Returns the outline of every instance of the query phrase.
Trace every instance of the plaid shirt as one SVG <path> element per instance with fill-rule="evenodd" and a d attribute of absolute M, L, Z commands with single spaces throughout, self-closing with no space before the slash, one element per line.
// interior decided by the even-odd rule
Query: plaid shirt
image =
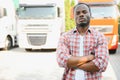
<path fill-rule="evenodd" d="M 88 80 L 101 80 L 103 70 L 104 71 L 105 71 L 108 64 L 109 57 L 108 48 L 107 42 L 105 36 L 97 31 L 94 30 L 89 28 L 85 34 L 84 37 L 84 54 L 82 55 L 86 56 L 84 55 L 89 55 L 90 53 L 94 51 L 95 55 L 95 59 L 91 61 L 95 62 L 93 63 L 101 70 L 98 72 L 93 72 L 95 73 L 86 72 L 85 70 L 85 79 Z M 69 57 L 70 59 L 70 56 L 79 56 L 79 51 L 80 45 L 79 47 L 80 39 L 79 35 L 80 35 L 76 28 L 72 30 L 63 34 L 60 38 L 57 49 L 57 61 L 59 65 L 60 66 L 65 68 L 65 73 L 64 71 L 63 79 L 61 80 L 74 80 L 75 74 L 75 70 L 73 69 L 68 69 L 67 66 L 67 61 Z"/>

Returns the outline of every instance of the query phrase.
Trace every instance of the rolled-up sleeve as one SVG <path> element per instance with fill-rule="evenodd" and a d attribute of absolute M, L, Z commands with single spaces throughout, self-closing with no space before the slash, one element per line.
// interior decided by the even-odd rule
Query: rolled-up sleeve
<path fill-rule="evenodd" d="M 71 56 L 69 52 L 70 52 L 69 49 L 68 44 L 68 40 L 65 35 L 62 35 L 60 38 L 56 52 L 57 52 L 57 61 L 60 67 L 67 67 L 67 61 L 69 57 L 70 59 L 70 55 Z"/>
<path fill-rule="evenodd" d="M 108 64 L 109 58 L 108 45 L 106 39 L 104 35 L 100 35 L 102 36 L 99 36 L 98 41 L 98 43 L 95 49 L 95 59 L 93 61 L 96 66 L 100 69 L 100 72 L 104 72 L 106 69 Z"/>

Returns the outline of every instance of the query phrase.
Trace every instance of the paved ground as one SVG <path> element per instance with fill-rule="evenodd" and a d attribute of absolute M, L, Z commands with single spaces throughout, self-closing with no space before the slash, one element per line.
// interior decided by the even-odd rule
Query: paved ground
<path fill-rule="evenodd" d="M 49 52 L 51 53 L 46 52 L 42 53 L 38 52 L 25 53 L 21 51 L 14 51 L 16 52 L 11 51 L 7 52 L 6 51 L 4 52 L 0 52 L 0 80 L 61 80 L 61 79 L 63 72 L 63 68 L 61 68 L 57 65 L 56 61 L 56 57 L 55 52 Z M 110 63 L 109 63 L 108 67 L 106 71 L 106 72 L 103 73 L 103 80 L 117 80 L 116 77 L 115 73 L 113 69 L 113 68 Z"/>
<path fill-rule="evenodd" d="M 110 60 L 111 66 L 114 70 L 116 77 L 117 75 L 117 80 L 120 80 L 120 45 L 119 47 L 116 54 L 111 54 L 110 56 Z"/>
<path fill-rule="evenodd" d="M 64 69 L 59 68 L 57 64 L 55 58 L 56 60 L 54 53 L 53 54 L 41 53 L 40 54 L 36 53 L 24 54 L 25 53 L 19 54 L 14 54 L 13 52 L 9 52 L 9 53 L 0 54 L 0 80 L 60 80 L 63 73 L 62 74 L 63 70 Z"/>
<path fill-rule="evenodd" d="M 115 73 L 111 64 L 109 62 L 107 69 L 103 74 L 103 80 L 117 80 L 116 74 Z"/>

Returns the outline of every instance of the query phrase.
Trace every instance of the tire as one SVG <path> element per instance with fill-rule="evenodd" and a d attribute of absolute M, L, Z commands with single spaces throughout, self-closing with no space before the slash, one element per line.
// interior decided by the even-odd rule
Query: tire
<path fill-rule="evenodd" d="M 24 50 L 28 52 L 32 51 L 32 49 L 27 48 Z"/>
<path fill-rule="evenodd" d="M 115 54 L 117 50 L 115 49 L 113 50 L 109 50 L 110 55 L 111 54 Z"/>
<path fill-rule="evenodd" d="M 4 50 L 8 50 L 12 48 L 12 39 L 9 37 L 7 37 L 5 41 L 5 46 Z"/>

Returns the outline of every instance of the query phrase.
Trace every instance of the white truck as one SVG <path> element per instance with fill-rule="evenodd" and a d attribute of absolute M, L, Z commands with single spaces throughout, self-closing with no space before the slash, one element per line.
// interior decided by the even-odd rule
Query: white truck
<path fill-rule="evenodd" d="M 12 47 L 17 45 L 17 29 L 16 24 L 17 26 L 17 20 L 15 8 L 12 0 L 0 0 L 0 49 L 8 50 L 8 49 L 12 48 Z"/>
<path fill-rule="evenodd" d="M 24 48 L 26 51 L 30 51 L 34 49 L 56 49 L 60 35 L 61 35 L 61 33 L 65 31 L 65 15 L 64 4 L 64 0 L 20 0 L 19 3 L 18 17 L 19 17 L 18 22 L 18 43 L 20 48 Z"/>

